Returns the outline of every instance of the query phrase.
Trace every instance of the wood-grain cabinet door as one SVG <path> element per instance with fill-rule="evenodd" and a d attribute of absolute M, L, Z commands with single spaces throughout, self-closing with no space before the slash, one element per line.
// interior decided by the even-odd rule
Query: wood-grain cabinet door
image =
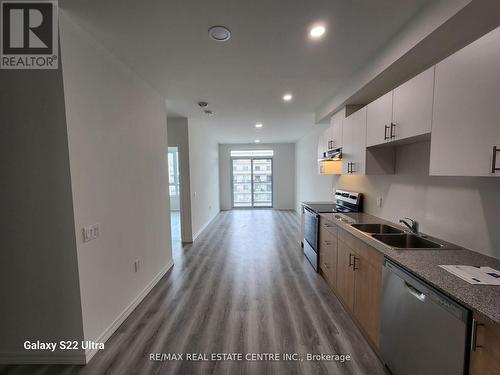
<path fill-rule="evenodd" d="M 338 294 L 348 308 L 353 312 L 354 302 L 354 272 L 352 268 L 352 262 L 354 255 L 353 250 L 343 241 L 339 239 L 338 242 L 338 253 L 336 289 Z"/>
<path fill-rule="evenodd" d="M 495 375 L 500 374 L 500 327 L 486 321 L 475 315 L 474 318 L 476 320 L 477 324 L 475 335 L 475 344 L 473 350 L 471 351 L 470 370 L 470 375 Z"/>
<path fill-rule="evenodd" d="M 354 287 L 354 316 L 374 345 L 378 348 L 379 346 L 380 320 L 381 316 L 381 288 L 382 264 L 375 266 L 366 259 L 356 255 L 354 263 L 355 286 Z"/>
<path fill-rule="evenodd" d="M 500 148 L 500 28 L 497 28 L 436 65 L 430 164 L 430 175 L 461 176 L 500 176 L 500 170 L 495 170 L 494 161 L 496 161 L 496 168 L 500 168 L 500 152 L 494 152 L 494 147 Z"/>
<path fill-rule="evenodd" d="M 337 237 L 327 230 L 322 227 L 320 231 L 320 268 L 330 287 L 335 289 L 336 285 L 337 265 Z"/>
<path fill-rule="evenodd" d="M 329 278 L 330 271 L 331 265 L 332 241 L 331 235 L 325 230 L 321 228 L 319 239 L 319 263 L 320 269 L 325 277 Z"/>

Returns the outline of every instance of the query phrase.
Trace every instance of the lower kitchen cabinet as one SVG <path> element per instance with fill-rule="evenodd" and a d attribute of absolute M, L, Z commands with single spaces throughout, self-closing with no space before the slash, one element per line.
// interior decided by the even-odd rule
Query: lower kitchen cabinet
<path fill-rule="evenodd" d="M 383 258 L 381 253 L 367 245 L 342 229 L 338 228 L 336 252 L 336 285 L 332 288 L 352 315 L 354 319 L 364 332 L 370 342 L 377 349 L 379 344 L 381 293 Z M 330 268 L 325 267 L 327 275 Z M 332 237 L 328 237 L 330 242 Z"/>
<path fill-rule="evenodd" d="M 381 298 L 382 270 L 382 262 L 379 267 L 375 267 L 365 259 L 356 255 L 354 262 L 354 272 L 355 276 L 354 293 L 354 316 L 370 339 L 377 349 L 379 345 Z"/>
<path fill-rule="evenodd" d="M 487 375 L 500 374 L 500 327 L 489 322 L 475 314 L 474 318 L 477 323 L 475 332 L 472 333 L 475 337 L 475 341 L 472 346 L 470 361 L 470 375 Z"/>
<path fill-rule="evenodd" d="M 327 281 L 330 287 L 335 290 L 336 288 L 337 264 L 337 238 L 335 234 L 328 230 L 324 229 L 322 225 L 320 227 L 319 254 L 319 264 L 321 273 Z"/>
<path fill-rule="evenodd" d="M 344 303 L 347 308 L 352 312 L 354 307 L 354 273 L 351 268 L 354 254 L 353 251 L 346 243 L 339 239 L 338 244 L 338 252 L 337 275 L 337 286 L 336 290 L 338 295 Z"/>

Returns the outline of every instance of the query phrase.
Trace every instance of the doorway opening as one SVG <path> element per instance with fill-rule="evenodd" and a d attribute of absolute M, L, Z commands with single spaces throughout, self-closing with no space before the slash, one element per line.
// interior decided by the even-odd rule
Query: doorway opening
<path fill-rule="evenodd" d="M 273 150 L 250 150 L 246 151 L 240 150 L 232 150 L 231 153 L 232 208 L 273 208 L 273 158 Z"/>
<path fill-rule="evenodd" d="M 173 147 L 168 147 L 168 162 L 169 184 L 170 209 L 171 227 L 171 235 L 173 250 L 176 250 L 182 248 L 181 226 L 181 206 L 180 187 L 179 164 L 179 150 L 177 146 Z"/>

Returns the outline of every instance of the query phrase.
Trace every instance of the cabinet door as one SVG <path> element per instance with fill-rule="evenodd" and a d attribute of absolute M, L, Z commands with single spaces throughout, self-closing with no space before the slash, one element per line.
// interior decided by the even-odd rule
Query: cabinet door
<path fill-rule="evenodd" d="M 329 285 L 334 289 L 336 288 L 337 262 L 337 237 L 325 229 L 320 229 L 320 252 L 319 256 L 320 268 Z"/>
<path fill-rule="evenodd" d="M 318 159 L 319 159 L 323 158 L 323 154 L 326 150 L 326 141 L 325 139 L 326 135 L 324 130 L 322 133 L 320 133 L 318 140 L 317 155 Z"/>
<path fill-rule="evenodd" d="M 391 139 L 388 138 L 392 120 L 393 90 L 367 105 L 367 134 L 366 139 L 367 147 L 382 144 L 387 142 Z"/>
<path fill-rule="evenodd" d="M 345 242 L 338 240 L 338 255 L 336 289 L 338 294 L 350 311 L 353 311 L 354 303 L 354 273 L 351 265 L 355 253 L 349 248 Z"/>
<path fill-rule="evenodd" d="M 434 85 L 434 66 L 395 89 L 393 99 L 393 120 L 390 131 L 391 140 L 398 140 L 413 137 L 431 132 L 433 95 Z"/>
<path fill-rule="evenodd" d="M 366 159 L 366 119 L 367 111 L 366 107 L 364 107 L 352 114 L 343 121 L 343 174 L 365 175 Z"/>
<path fill-rule="evenodd" d="M 331 127 L 333 144 L 334 148 L 338 148 L 343 146 L 342 139 L 342 129 L 343 121 L 345 110 L 343 109 L 332 116 L 331 121 Z"/>
<path fill-rule="evenodd" d="M 470 375 L 492 375 L 500 374 L 500 328 L 490 323 L 475 315 L 474 318 L 476 320 L 477 324 L 475 335 L 475 348 L 471 351 L 470 370 Z"/>
<path fill-rule="evenodd" d="M 354 299 L 354 315 L 357 320 L 374 345 L 379 348 L 379 340 L 381 311 L 381 287 L 382 263 L 375 266 L 369 262 L 366 258 L 356 255 L 354 263 L 355 286 Z"/>
<path fill-rule="evenodd" d="M 493 146 L 500 147 L 500 29 L 499 27 L 436 65 L 434 103 L 431 146 L 430 175 L 465 176 L 500 176 L 500 171 L 493 171 Z M 497 153 L 496 167 L 500 167 L 500 153 Z"/>

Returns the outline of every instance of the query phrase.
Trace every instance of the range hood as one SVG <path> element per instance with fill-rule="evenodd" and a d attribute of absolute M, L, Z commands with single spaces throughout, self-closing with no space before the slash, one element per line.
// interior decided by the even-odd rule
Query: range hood
<path fill-rule="evenodd" d="M 320 162 L 327 161 L 337 161 L 342 160 L 342 147 L 338 147 L 340 148 L 331 149 L 323 153 L 323 158 L 317 160 Z"/>
<path fill-rule="evenodd" d="M 324 158 L 318 159 L 319 169 L 319 174 L 327 174 L 338 175 L 342 174 L 343 167 L 342 166 L 342 148 L 330 149 L 322 154 Z"/>

